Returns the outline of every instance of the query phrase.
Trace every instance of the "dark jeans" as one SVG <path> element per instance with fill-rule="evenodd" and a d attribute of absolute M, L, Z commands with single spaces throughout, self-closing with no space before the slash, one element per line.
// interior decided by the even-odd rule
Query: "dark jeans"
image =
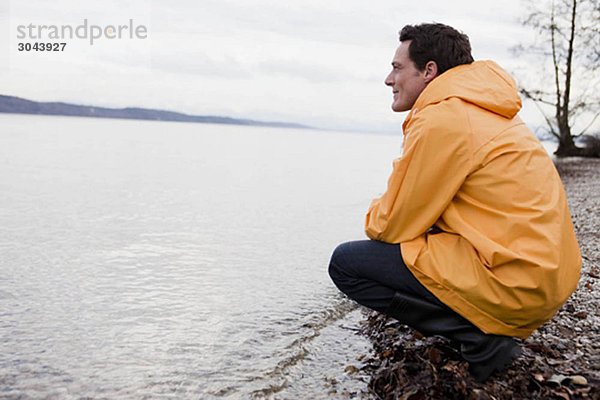
<path fill-rule="evenodd" d="M 334 250 L 329 267 L 330 277 L 338 288 L 349 297 L 362 305 L 381 312 L 385 312 L 396 292 L 402 292 L 414 295 L 437 304 L 444 305 L 417 280 L 404 263 L 399 244 L 391 244 L 373 240 L 360 240 L 341 244 Z"/>
<path fill-rule="evenodd" d="M 387 314 L 428 336 L 440 335 L 460 344 L 461 355 L 469 362 L 471 371 L 478 381 L 483 382 L 492 372 L 502 370 L 514 360 L 520 353 L 518 346 L 511 338 L 484 333 L 470 322 L 442 303 L 415 278 L 404 263 L 399 244 L 389 244 L 372 240 L 363 240 L 344 243 L 338 246 L 333 253 L 328 271 L 335 285 L 350 298 L 367 307 Z"/>

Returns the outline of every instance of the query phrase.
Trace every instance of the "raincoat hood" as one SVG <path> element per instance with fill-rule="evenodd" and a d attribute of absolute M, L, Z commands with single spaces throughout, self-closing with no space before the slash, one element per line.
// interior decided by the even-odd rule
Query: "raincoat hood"
<path fill-rule="evenodd" d="M 520 110 L 522 105 L 515 80 L 502 68 L 493 61 L 477 61 L 467 65 L 463 65 L 450 69 L 434 79 L 423 91 L 413 106 L 413 111 L 415 112 L 429 105 L 452 98 L 458 98 L 509 119 L 515 117 Z"/>

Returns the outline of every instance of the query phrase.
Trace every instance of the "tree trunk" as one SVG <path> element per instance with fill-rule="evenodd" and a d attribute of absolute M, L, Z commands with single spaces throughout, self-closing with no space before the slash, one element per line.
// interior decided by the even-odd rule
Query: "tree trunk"
<path fill-rule="evenodd" d="M 579 147 L 575 145 L 573 138 L 570 134 L 571 133 L 563 135 L 561 131 L 558 148 L 554 153 L 555 156 L 560 157 L 569 157 L 571 156 L 600 158 L 600 138 L 588 137 L 583 139 L 588 139 L 585 143 L 585 147 Z"/>
<path fill-rule="evenodd" d="M 580 150 L 575 144 L 571 132 L 568 120 L 566 107 L 557 106 L 557 110 L 556 119 L 558 123 L 559 137 L 559 145 L 557 149 L 554 154 L 559 157 L 572 156 L 579 155 Z"/>
<path fill-rule="evenodd" d="M 556 46 L 554 36 L 555 28 L 553 25 L 552 37 L 553 55 L 555 70 L 555 75 L 557 88 L 556 93 L 557 97 L 556 110 L 556 122 L 558 123 L 559 137 L 559 145 L 554 154 L 559 157 L 580 155 L 582 150 L 575 145 L 571 132 L 569 121 L 569 115 L 571 80 L 571 76 L 575 34 L 576 12 L 577 0 L 572 0 L 571 18 L 570 25 L 570 36 L 568 45 L 564 89 L 563 97 L 561 103 L 561 92 L 559 83 L 559 65 L 556 56 Z M 554 10 L 553 8 L 552 22 L 554 25 Z"/>
<path fill-rule="evenodd" d="M 557 149 L 554 153 L 557 157 L 580 156 L 582 155 L 582 149 L 576 146 L 571 137 L 570 140 L 564 141 L 559 139 L 559 144 Z"/>

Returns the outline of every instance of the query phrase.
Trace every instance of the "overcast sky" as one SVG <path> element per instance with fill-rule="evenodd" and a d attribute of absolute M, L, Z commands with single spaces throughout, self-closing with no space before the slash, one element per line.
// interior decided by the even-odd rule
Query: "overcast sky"
<path fill-rule="evenodd" d="M 399 131 L 404 116 L 391 112 L 391 91 L 383 83 L 398 41 L 397 33 L 404 25 L 425 22 L 442 22 L 453 26 L 469 35 L 475 59 L 493 59 L 510 71 L 518 70 L 519 64 L 509 49 L 533 33 L 519 25 L 519 15 L 525 11 L 517 0 L 439 1 L 290 0 L 286 1 L 266 0 L 118 0 L 1 0 L 0 17 L 9 38 L 0 67 L 0 93 L 42 101 L 60 101 L 111 107 L 139 106 L 199 114 L 223 115 L 262 120 L 290 121 L 328 128 Z M 85 18 L 89 24 L 102 27 L 132 24 L 147 28 L 147 38 L 130 38 L 127 34 L 121 39 L 99 38 L 91 46 L 88 39 L 63 39 L 67 44 L 63 52 L 18 52 L 18 42 L 30 41 L 17 38 L 19 25 L 70 25 L 74 28 L 83 24 Z M 522 114 L 527 123 L 537 123 L 537 113 L 532 106 Z"/>

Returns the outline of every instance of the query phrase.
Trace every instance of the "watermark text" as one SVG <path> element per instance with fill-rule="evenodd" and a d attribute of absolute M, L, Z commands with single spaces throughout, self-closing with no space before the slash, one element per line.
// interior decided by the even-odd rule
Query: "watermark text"
<path fill-rule="evenodd" d="M 43 25 L 31 23 L 27 25 L 17 25 L 17 39 L 36 40 L 34 41 L 53 40 L 80 39 L 86 39 L 91 46 L 97 41 L 106 39 L 110 40 L 119 39 L 146 39 L 148 36 L 148 28 L 144 25 L 138 25 L 130 18 L 127 24 L 103 25 L 89 24 L 87 19 L 84 19 L 82 24 L 76 26 L 70 25 Z"/>

